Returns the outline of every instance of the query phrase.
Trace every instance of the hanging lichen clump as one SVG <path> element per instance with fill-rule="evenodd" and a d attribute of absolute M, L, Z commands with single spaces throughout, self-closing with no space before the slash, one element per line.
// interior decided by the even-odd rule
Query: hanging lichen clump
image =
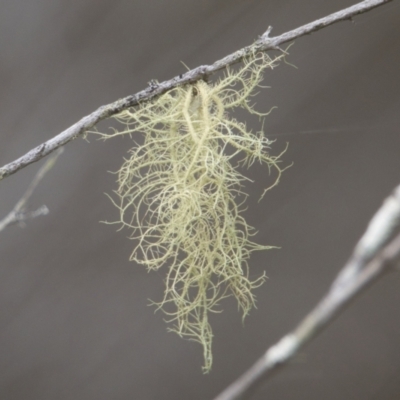
<path fill-rule="evenodd" d="M 255 302 L 253 290 L 264 282 L 264 275 L 251 281 L 248 271 L 248 260 L 251 252 L 271 248 L 251 241 L 252 229 L 240 214 L 241 182 L 246 179 L 230 162 L 241 153 L 243 164 L 249 166 L 257 160 L 277 171 L 277 177 L 272 186 L 277 183 L 282 171 L 278 164 L 279 156 L 270 156 L 269 150 L 271 142 L 261 132 L 253 133 L 229 114 L 235 107 L 243 107 L 252 114 L 265 115 L 255 111 L 249 103 L 254 90 L 260 84 L 264 70 L 275 66 L 279 58 L 274 60 L 263 54 L 249 60 L 238 70 L 228 69 L 223 78 L 213 84 L 202 81 L 173 89 L 150 102 L 144 103 L 137 108 L 121 112 L 116 118 L 127 128 L 104 136 L 105 138 L 141 132 L 145 135 L 144 144 L 133 148 L 118 173 L 118 199 L 113 201 L 120 211 L 120 223 L 131 230 L 136 244 L 130 259 L 146 266 L 150 270 L 166 269 L 165 292 L 162 301 L 156 304 L 168 315 L 172 331 L 202 344 L 204 353 L 204 370 L 209 371 L 212 364 L 211 344 L 213 335 L 209 322 L 209 313 L 218 312 L 219 300 L 231 296 L 235 297 L 242 312 L 245 317 Z"/>

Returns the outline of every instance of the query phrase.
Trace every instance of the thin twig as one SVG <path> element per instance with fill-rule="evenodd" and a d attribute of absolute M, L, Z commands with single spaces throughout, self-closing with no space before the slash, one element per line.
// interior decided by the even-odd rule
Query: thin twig
<path fill-rule="evenodd" d="M 45 164 L 39 170 L 23 195 L 9 214 L 0 221 L 0 232 L 8 226 L 16 223 L 20 223 L 28 219 L 35 218 L 39 216 L 48 214 L 49 211 L 47 207 L 43 205 L 34 211 L 26 211 L 26 206 L 28 201 L 32 195 L 38 185 L 43 178 L 46 174 L 54 165 L 59 155 L 63 152 L 63 148 L 61 148 L 50 158 L 49 158 Z"/>
<path fill-rule="evenodd" d="M 102 106 L 56 136 L 34 148 L 18 159 L 0 168 L 0 180 L 41 159 L 72 140 L 83 134 L 103 120 L 117 114 L 126 109 L 137 105 L 142 102 L 150 100 L 180 85 L 191 83 L 207 77 L 222 69 L 239 62 L 256 52 L 280 49 L 280 45 L 338 22 L 350 19 L 359 14 L 366 12 L 394 0 L 366 0 L 357 4 L 288 32 L 275 37 L 270 37 L 271 27 L 253 44 L 237 51 L 210 65 L 200 66 L 174 78 L 160 83 L 151 81 L 146 89 L 107 105 Z"/>
<path fill-rule="evenodd" d="M 318 304 L 300 323 L 293 331 L 285 336 L 276 344 L 269 348 L 265 354 L 248 370 L 213 400 L 233 400 L 247 398 L 255 389 L 257 385 L 269 378 L 297 354 L 299 350 L 318 335 L 328 324 L 332 323 L 334 319 L 360 292 L 371 284 L 379 277 L 392 268 L 395 263 L 399 262 L 400 254 L 400 233 L 393 238 L 400 225 L 400 184 L 374 216 L 370 222 L 366 231 L 356 246 L 352 255 L 331 286 L 327 294 Z"/>

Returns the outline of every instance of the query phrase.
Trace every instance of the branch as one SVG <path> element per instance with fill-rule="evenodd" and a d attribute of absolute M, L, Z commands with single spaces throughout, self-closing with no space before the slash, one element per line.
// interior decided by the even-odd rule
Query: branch
<path fill-rule="evenodd" d="M 338 275 L 325 296 L 317 305 L 300 323 L 293 331 L 285 336 L 277 343 L 268 349 L 266 353 L 247 371 L 213 400 L 231 400 L 245 398 L 254 391 L 257 385 L 269 378 L 297 354 L 299 350 L 318 335 L 341 311 L 365 289 L 393 267 L 400 260 L 400 234 L 392 238 L 400 225 L 400 184 L 387 199 L 371 220 L 366 231 L 356 246 L 350 259 Z"/>
<path fill-rule="evenodd" d="M 338 22 L 352 18 L 357 15 L 394 0 L 365 0 L 355 5 L 335 13 L 278 36 L 270 37 L 271 27 L 253 44 L 235 52 L 212 64 L 200 66 L 174 78 L 160 83 L 151 81 L 146 89 L 107 105 L 102 106 L 92 113 L 84 117 L 73 125 L 51 139 L 34 148 L 18 159 L 0 168 L 0 180 L 41 159 L 72 140 L 83 134 L 103 120 L 117 114 L 126 109 L 136 106 L 141 102 L 148 101 L 180 85 L 189 84 L 208 77 L 216 72 L 241 61 L 257 51 L 280 50 L 280 45 Z"/>
<path fill-rule="evenodd" d="M 48 214 L 49 211 L 47 207 L 43 205 L 34 211 L 26 211 L 26 205 L 36 188 L 48 171 L 52 168 L 60 154 L 63 152 L 63 148 L 60 148 L 40 169 L 35 176 L 33 180 L 26 191 L 10 213 L 0 221 L 0 232 L 10 225 L 17 223 L 20 223 L 28 219 L 35 218 L 39 216 Z"/>

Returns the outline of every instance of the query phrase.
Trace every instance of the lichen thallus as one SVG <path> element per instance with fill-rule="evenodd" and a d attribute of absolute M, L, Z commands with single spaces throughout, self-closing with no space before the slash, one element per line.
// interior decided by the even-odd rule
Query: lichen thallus
<path fill-rule="evenodd" d="M 165 290 L 162 300 L 155 304 L 166 312 L 172 330 L 181 336 L 197 341 L 203 346 L 204 358 L 203 371 L 208 372 L 212 365 L 211 345 L 213 336 L 208 313 L 219 312 L 218 306 L 222 298 L 232 296 L 236 299 L 244 317 L 255 304 L 253 290 L 265 281 L 264 275 L 253 280 L 249 279 L 248 260 L 252 251 L 268 249 L 272 247 L 254 243 L 250 239 L 254 233 L 241 214 L 242 181 L 247 178 L 232 165 L 233 158 L 240 154 L 244 157 L 240 162 L 248 167 L 256 161 L 267 164 L 268 168 L 276 170 L 276 178 L 270 188 L 277 184 L 283 170 L 279 164 L 280 155 L 272 156 L 269 152 L 271 143 L 262 132 L 253 133 L 243 124 L 230 115 L 233 108 L 240 107 L 261 117 L 267 114 L 256 112 L 250 103 L 255 88 L 260 86 L 264 70 L 274 68 L 283 56 L 272 59 L 265 54 L 257 54 L 243 63 L 240 68 L 228 68 L 223 77 L 213 84 L 200 81 L 193 84 L 177 87 L 152 101 L 142 103 L 138 107 L 121 112 L 116 118 L 125 128 L 101 136 L 106 139 L 141 131 L 144 135 L 144 144 L 132 148 L 118 173 L 117 198 L 112 200 L 121 213 L 118 222 L 132 231 L 131 238 L 135 240 L 135 246 L 130 259 L 144 265 L 150 270 L 166 269 Z"/>

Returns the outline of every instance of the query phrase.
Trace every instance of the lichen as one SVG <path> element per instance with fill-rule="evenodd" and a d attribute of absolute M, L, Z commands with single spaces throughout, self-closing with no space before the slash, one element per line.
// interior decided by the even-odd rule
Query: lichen
<path fill-rule="evenodd" d="M 141 132 L 145 135 L 144 144 L 133 147 L 118 173 L 117 199 L 113 201 L 120 211 L 119 223 L 131 230 L 135 245 L 130 259 L 144 265 L 150 270 L 166 269 L 165 290 L 162 300 L 155 304 L 167 314 L 172 330 L 181 336 L 199 342 L 203 347 L 205 373 L 212 367 L 212 332 L 208 314 L 220 312 L 219 306 L 221 299 L 232 296 L 236 299 L 244 317 L 255 304 L 254 290 L 264 282 L 265 274 L 253 279 L 249 278 L 248 259 L 253 251 L 270 249 L 270 246 L 256 244 L 250 240 L 254 233 L 241 214 L 243 201 L 242 183 L 247 178 L 233 166 L 233 159 L 242 154 L 241 164 L 249 166 L 258 161 L 276 171 L 276 177 L 270 188 L 278 183 L 282 170 L 279 164 L 279 156 L 270 155 L 269 151 L 271 143 L 262 132 L 252 133 L 245 124 L 232 117 L 231 111 L 238 106 L 257 116 L 267 115 L 255 111 L 251 103 L 255 88 L 260 86 L 265 69 L 275 67 L 281 56 L 273 60 L 264 54 L 258 54 L 236 69 L 230 69 L 215 83 L 198 82 L 175 88 L 152 101 L 122 112 L 116 118 L 126 128 L 102 136 L 106 138 Z"/>

